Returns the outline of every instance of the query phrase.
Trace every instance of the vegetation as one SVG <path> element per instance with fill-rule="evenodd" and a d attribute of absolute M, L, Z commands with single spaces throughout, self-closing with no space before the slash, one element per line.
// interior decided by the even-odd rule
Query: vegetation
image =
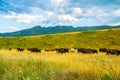
<path fill-rule="evenodd" d="M 54 52 L 48 53 L 42 51 L 42 53 L 33 53 L 26 51 L 22 52 L 18 52 L 15 50 L 10 51 L 6 50 L 0 50 L 0 80 L 120 80 L 120 56 L 110 55 L 112 56 L 105 56 L 105 54 L 104 53 L 92 54 L 86 54 L 74 53 L 58 54 Z"/>
<path fill-rule="evenodd" d="M 0 80 L 120 80 L 120 56 L 113 55 L 107 56 L 103 53 L 94 54 L 90 54 L 72 53 L 59 54 L 55 52 L 45 52 L 43 49 L 50 47 L 53 48 L 67 47 L 68 48 L 76 47 L 93 48 L 98 50 L 99 48 L 103 47 L 120 49 L 120 29 L 112 29 L 108 30 L 94 31 L 78 32 L 75 32 L 59 34 L 45 35 L 37 36 L 17 37 L 1 37 L 0 40 Z M 42 53 L 33 53 L 26 50 L 23 52 L 19 52 L 14 48 L 18 48 L 17 47 L 27 48 L 34 47 L 41 49 L 42 49 Z M 8 48 L 12 48 L 11 52 L 10 50 L 9 52 Z"/>
<path fill-rule="evenodd" d="M 51 34 L 61 33 L 70 32 L 82 31 L 95 30 L 109 29 L 116 28 L 120 28 L 120 25 L 116 26 L 95 26 L 81 27 L 66 26 L 58 26 L 46 27 L 36 26 L 32 28 L 18 31 L 14 32 L 6 33 L 1 33 L 0 36 L 31 36 L 36 35 Z"/>
<path fill-rule="evenodd" d="M 97 49 L 102 47 L 115 48 L 120 48 L 120 29 L 112 29 L 108 30 L 94 31 L 79 32 L 75 32 L 59 34 L 49 35 L 36 36 L 20 37 L 1 37 L 0 40 L 0 47 L 5 49 L 5 48 L 9 49 L 7 48 L 14 48 L 21 47 L 26 48 L 35 47 L 41 49 L 47 48 L 49 47 L 53 48 L 68 47 L 66 48 L 78 47 L 95 48 Z"/>

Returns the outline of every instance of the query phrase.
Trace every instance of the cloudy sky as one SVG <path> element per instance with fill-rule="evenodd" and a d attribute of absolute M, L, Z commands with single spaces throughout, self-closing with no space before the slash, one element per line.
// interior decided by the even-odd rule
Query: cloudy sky
<path fill-rule="evenodd" d="M 86 26 L 105 25 L 116 25 L 120 24 L 120 0 L 0 0 L 0 32 L 9 32 L 24 29 L 32 27 L 38 25 L 44 26 L 45 27 L 57 25 L 71 25 L 76 27 L 81 26 Z"/>

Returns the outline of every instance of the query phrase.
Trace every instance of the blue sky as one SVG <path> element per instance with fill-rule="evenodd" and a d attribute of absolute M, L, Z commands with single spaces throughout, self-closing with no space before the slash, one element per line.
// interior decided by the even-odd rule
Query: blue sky
<path fill-rule="evenodd" d="M 0 33 L 9 32 L 20 30 L 33 27 L 34 26 L 39 25 L 45 27 L 47 27 L 57 25 L 71 25 L 76 27 L 85 26 L 105 25 L 119 25 L 120 23 L 120 0 L 0 0 Z"/>

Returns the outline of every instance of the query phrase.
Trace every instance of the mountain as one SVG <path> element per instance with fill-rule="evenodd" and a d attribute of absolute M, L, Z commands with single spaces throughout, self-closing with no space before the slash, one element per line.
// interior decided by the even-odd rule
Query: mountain
<path fill-rule="evenodd" d="M 0 33 L 0 36 L 32 36 L 36 35 L 51 34 L 61 33 L 70 32 L 77 32 L 81 31 L 96 30 L 107 29 L 116 28 L 120 28 L 120 25 L 116 26 L 110 26 L 104 25 L 106 26 L 92 26 L 80 27 L 66 26 L 57 26 L 45 27 L 37 26 L 27 29 L 14 32 L 4 33 Z"/>

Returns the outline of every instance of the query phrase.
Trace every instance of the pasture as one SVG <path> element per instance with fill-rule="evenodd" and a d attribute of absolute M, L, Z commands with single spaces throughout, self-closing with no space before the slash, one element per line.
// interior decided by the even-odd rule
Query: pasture
<path fill-rule="evenodd" d="M 48 48 L 48 47 L 55 48 L 59 48 L 64 47 L 69 48 L 76 47 L 93 48 L 99 48 L 103 47 L 119 49 L 120 47 L 120 29 L 110 29 L 112 30 L 108 30 L 94 31 L 78 32 L 71 33 L 57 34 L 56 34 L 37 36 L 20 37 L 0 37 L 0 47 L 1 49 L 16 48 L 20 47 L 24 48 L 28 49 L 26 48 L 31 48 L 33 47 L 41 49 Z"/>
<path fill-rule="evenodd" d="M 71 53 L 59 54 L 55 52 L 46 52 L 42 51 L 41 53 L 33 53 L 26 50 L 22 52 L 18 52 L 18 51 L 14 49 L 10 51 L 6 49 L 0 49 L 0 80 L 120 80 L 120 56 L 113 55 L 107 56 L 106 57 L 105 53 L 100 52 L 97 54 L 87 54 L 75 53 Z"/>

